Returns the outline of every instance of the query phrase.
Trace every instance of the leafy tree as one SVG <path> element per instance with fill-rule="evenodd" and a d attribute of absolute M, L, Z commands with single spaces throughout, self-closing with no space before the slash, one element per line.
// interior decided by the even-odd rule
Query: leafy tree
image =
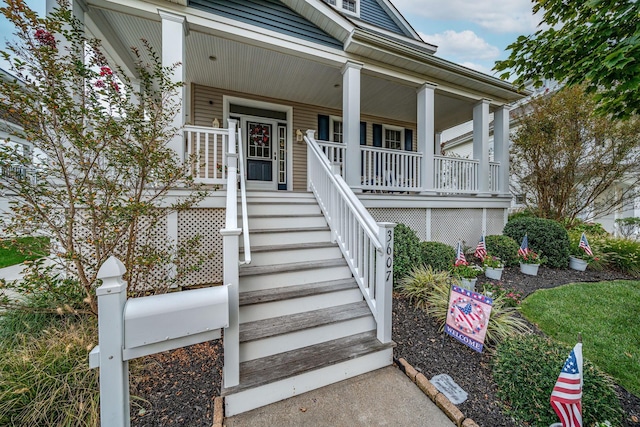
<path fill-rule="evenodd" d="M 168 190 L 177 187 L 189 187 L 193 184 L 177 154 L 166 145 L 178 130 L 170 125 L 179 108 L 176 95 L 181 83 L 172 82 L 171 77 L 174 67 L 165 67 L 146 42 L 147 52 L 132 51 L 138 59 L 136 84 L 117 68 L 111 68 L 101 50 L 100 42 L 85 35 L 81 23 L 74 18 L 68 4 L 61 0 L 58 9 L 46 18 L 40 18 L 21 0 L 7 0 L 1 13 L 15 25 L 17 42 L 8 43 L 2 55 L 11 65 L 10 71 L 17 77 L 0 80 L 0 105 L 4 105 L 15 122 L 22 124 L 21 130 L 9 129 L 14 135 L 33 144 L 34 152 L 25 152 L 8 143 L 0 147 L 0 163 L 5 171 L 0 178 L 0 190 L 7 194 L 14 194 L 15 209 L 5 232 L 15 235 L 37 233 L 51 237 L 60 264 L 49 268 L 38 262 L 25 281 L 13 286 L 13 290 L 25 295 L 35 295 L 44 308 L 75 307 L 96 313 L 95 292 L 97 270 L 110 255 L 117 255 L 125 264 L 130 293 L 154 292 L 150 285 L 165 284 L 177 269 L 193 267 L 193 246 L 187 245 L 178 249 L 164 238 L 154 238 L 154 232 L 162 229 L 168 212 L 190 208 L 204 195 L 198 190 L 174 202 L 167 200 Z M 6 306 L 20 304 L 22 299 L 4 297 L 0 303 Z"/>
<path fill-rule="evenodd" d="M 614 120 L 593 114 L 594 101 L 583 90 L 581 85 L 563 89 L 556 94 L 534 98 L 529 104 L 521 109 L 518 119 L 519 125 L 511 149 L 511 172 L 519 191 L 526 194 L 525 204 L 541 217 L 558 220 L 566 218 L 570 223 L 580 214 L 593 218 L 607 213 L 636 196 L 640 182 L 640 121 L 637 116 L 624 121 Z M 626 185 L 622 187 L 617 186 L 623 179 Z"/>
<path fill-rule="evenodd" d="M 512 51 L 507 59 L 496 63 L 495 70 L 506 72 L 500 76 L 505 79 L 513 75 L 517 76 L 515 83 L 520 86 L 532 80 L 539 88 L 543 79 L 552 79 L 570 86 L 584 83 L 588 93 L 595 94 L 599 112 L 613 115 L 618 118 L 627 118 L 640 112 L 640 68 L 637 63 L 640 56 L 640 2 L 633 0 L 533 0 L 533 13 L 542 12 L 542 28 L 528 36 L 521 36 L 506 49 Z"/>

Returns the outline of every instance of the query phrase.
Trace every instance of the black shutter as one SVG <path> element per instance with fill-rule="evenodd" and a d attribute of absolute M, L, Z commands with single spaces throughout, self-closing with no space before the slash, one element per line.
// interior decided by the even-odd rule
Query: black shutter
<path fill-rule="evenodd" d="M 382 147 L 382 125 L 380 124 L 373 124 L 373 146 L 376 147 Z"/>
<path fill-rule="evenodd" d="M 404 147 L 405 151 L 413 151 L 413 133 L 412 129 L 405 129 L 404 136 L 405 142 Z"/>
<path fill-rule="evenodd" d="M 366 122 L 360 122 L 360 145 L 366 145 Z"/>
<path fill-rule="evenodd" d="M 330 123 L 329 116 L 323 115 L 318 115 L 318 140 L 327 141 L 329 140 L 329 127 Z"/>

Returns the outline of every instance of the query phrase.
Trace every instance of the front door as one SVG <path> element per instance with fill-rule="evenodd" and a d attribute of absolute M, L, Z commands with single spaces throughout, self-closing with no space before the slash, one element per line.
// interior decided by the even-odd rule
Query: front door
<path fill-rule="evenodd" d="M 261 118 L 244 117 L 242 120 L 245 146 L 247 188 L 267 190 L 286 189 L 286 125 L 278 123 L 278 121 Z"/>

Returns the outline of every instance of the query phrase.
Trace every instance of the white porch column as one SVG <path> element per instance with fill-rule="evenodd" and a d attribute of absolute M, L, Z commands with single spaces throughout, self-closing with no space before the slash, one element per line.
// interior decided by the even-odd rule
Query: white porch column
<path fill-rule="evenodd" d="M 341 71 L 343 76 L 343 140 L 346 145 L 345 162 L 345 175 L 347 184 L 353 189 L 361 187 L 360 144 L 360 92 L 361 88 L 360 77 L 361 64 L 349 61 L 343 67 Z"/>
<path fill-rule="evenodd" d="M 473 157 L 479 161 L 478 174 L 478 189 L 480 194 L 485 194 L 489 192 L 489 108 L 490 100 L 484 99 L 476 104 L 473 109 Z"/>
<path fill-rule="evenodd" d="M 172 81 L 177 82 L 185 82 L 186 73 L 185 69 L 186 49 L 185 42 L 188 31 L 186 17 L 160 10 L 158 12 L 162 22 L 162 67 L 169 67 L 178 64 L 173 72 Z M 173 120 L 172 126 L 181 129 L 185 122 L 186 104 L 186 88 L 184 85 L 177 93 L 175 101 L 180 106 L 178 111 Z M 184 161 L 184 143 L 182 133 L 180 130 L 169 143 L 169 147 L 173 149 L 178 155 L 179 160 Z"/>
<path fill-rule="evenodd" d="M 421 183 L 423 191 L 433 191 L 434 187 L 434 169 L 435 137 L 435 133 L 434 114 L 435 110 L 434 103 L 434 96 L 436 85 L 429 83 L 425 83 L 418 89 L 417 96 L 417 150 L 423 154 L 421 165 Z"/>
<path fill-rule="evenodd" d="M 510 106 L 503 106 L 494 112 L 494 160 L 500 163 L 499 176 L 499 192 L 503 195 L 510 195 L 509 179 L 510 177 L 509 168 L 510 123 Z"/>

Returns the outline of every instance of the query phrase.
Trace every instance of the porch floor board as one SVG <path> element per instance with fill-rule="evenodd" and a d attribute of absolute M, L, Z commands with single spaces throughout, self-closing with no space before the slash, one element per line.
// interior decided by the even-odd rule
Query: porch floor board
<path fill-rule="evenodd" d="M 250 305 L 298 298 L 334 292 L 348 289 L 357 288 L 357 284 L 354 278 L 321 282 L 270 289 L 240 293 L 239 300 L 240 306 L 246 306 Z"/>
<path fill-rule="evenodd" d="M 377 340 L 375 331 L 370 331 L 302 348 L 295 350 L 241 363 L 240 368 L 240 385 L 222 390 L 221 395 L 226 396 L 245 390 L 274 382 L 345 361 L 355 359 L 364 355 L 395 347 L 395 342 L 384 344 Z"/>
<path fill-rule="evenodd" d="M 362 301 L 354 303 L 300 313 L 243 323 L 240 324 L 239 341 L 242 343 L 294 332 L 363 317 L 371 316 L 371 312 L 366 302 Z"/>

